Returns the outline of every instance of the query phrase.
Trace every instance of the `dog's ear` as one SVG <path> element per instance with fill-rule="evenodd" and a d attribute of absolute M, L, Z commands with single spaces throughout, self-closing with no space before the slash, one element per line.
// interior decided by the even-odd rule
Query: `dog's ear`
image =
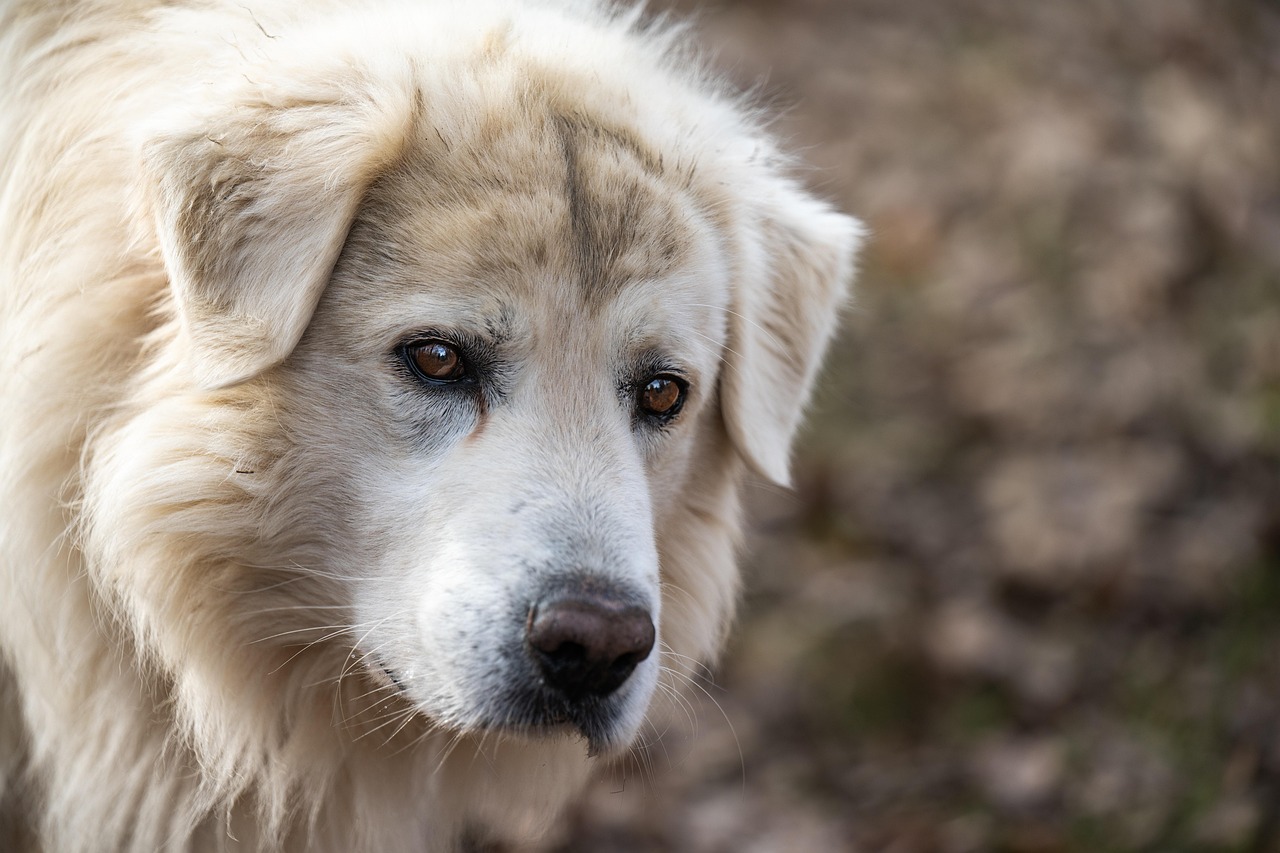
<path fill-rule="evenodd" d="M 320 90 L 293 97 L 230 97 L 228 107 L 181 123 L 181 129 L 158 133 L 142 146 L 146 187 L 179 316 L 192 347 L 194 377 L 205 388 L 223 387 L 249 379 L 288 356 L 303 333 L 327 283 L 365 189 L 401 148 L 408 131 L 405 104 L 377 103 L 349 92 Z"/>
<path fill-rule="evenodd" d="M 823 355 L 836 326 L 839 310 L 853 275 L 855 255 L 865 230 L 857 220 L 836 212 L 788 182 L 778 182 L 758 201 L 766 211 L 756 219 L 733 304 L 721 390 L 723 416 L 731 439 L 754 470 L 775 483 L 788 485 L 790 448 Z"/>

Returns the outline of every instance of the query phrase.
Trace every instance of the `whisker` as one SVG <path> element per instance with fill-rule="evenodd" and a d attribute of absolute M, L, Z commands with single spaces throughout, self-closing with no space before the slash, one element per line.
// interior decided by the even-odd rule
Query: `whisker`
<path fill-rule="evenodd" d="M 714 679 L 714 672 L 705 662 L 687 655 L 682 654 L 675 651 L 667 644 L 663 641 L 659 641 L 659 649 L 662 654 L 670 657 L 682 660 L 687 661 L 692 665 L 688 668 L 692 671 L 700 670 L 705 677 L 712 686 L 716 686 Z"/>
<path fill-rule="evenodd" d="M 675 670 L 667 670 L 702 693 L 716 708 L 725 720 L 735 744 L 738 754 L 741 773 L 741 785 L 744 796 L 746 791 L 746 775 L 745 758 L 739 737 L 727 712 L 711 693 L 696 680 Z"/>
<path fill-rule="evenodd" d="M 306 632 L 319 630 L 324 631 L 336 631 L 335 635 L 344 631 L 349 630 L 349 626 L 309 626 L 282 632 L 250 641 L 247 645 L 255 645 L 284 637 Z"/>
<path fill-rule="evenodd" d="M 349 610 L 351 605 L 343 604 L 323 605 L 317 604 L 313 605 L 305 604 L 295 605 L 265 608 L 248 611 L 243 611 L 243 615 L 258 615 L 270 613 L 308 611 Z"/>

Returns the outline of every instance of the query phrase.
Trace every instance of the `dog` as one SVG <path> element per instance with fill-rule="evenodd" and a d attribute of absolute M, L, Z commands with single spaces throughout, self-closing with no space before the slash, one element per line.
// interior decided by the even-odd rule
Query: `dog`
<path fill-rule="evenodd" d="M 210 850 L 437 851 L 538 839 L 600 767 L 647 737 L 661 702 L 716 656 L 735 609 L 739 485 L 748 473 L 786 484 L 789 447 L 850 281 L 862 226 L 802 189 L 754 108 L 697 62 L 680 27 L 625 9 L 569 0 L 207 0 L 7 0 L 0 7 L 0 762 L 0 843 L 40 851 Z"/>

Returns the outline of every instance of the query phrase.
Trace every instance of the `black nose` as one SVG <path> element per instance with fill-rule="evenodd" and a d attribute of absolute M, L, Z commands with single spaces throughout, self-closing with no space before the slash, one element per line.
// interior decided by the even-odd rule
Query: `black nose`
<path fill-rule="evenodd" d="M 576 593 L 546 598 L 536 604 L 530 613 L 526 631 L 530 653 L 538 665 L 548 685 L 574 700 L 589 696 L 604 697 L 616 690 L 651 652 L 655 639 L 655 628 L 647 609 L 604 594 Z"/>

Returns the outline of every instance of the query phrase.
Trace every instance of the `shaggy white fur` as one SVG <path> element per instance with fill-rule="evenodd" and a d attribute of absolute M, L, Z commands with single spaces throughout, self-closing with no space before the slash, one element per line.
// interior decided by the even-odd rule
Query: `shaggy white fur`
<path fill-rule="evenodd" d="M 784 483 L 789 445 L 850 277 L 860 226 L 800 190 L 756 117 L 692 61 L 677 29 L 587 2 L 434 1 L 9 0 L 0 5 L 0 697 L 0 846 L 49 850 L 452 850 L 465 838 L 526 840 L 542 835 L 600 762 L 621 757 L 700 662 L 714 659 L 735 607 L 737 487 L 745 465 Z M 588 705 L 555 705 L 525 652 L 531 606 L 564 579 L 623 592 L 656 623 L 658 647 L 615 692 Z M 416 374 L 404 355 L 426 341 L 460 355 L 466 371 L 444 383 Z M 675 411 L 656 416 L 638 403 L 654 379 L 681 387 Z"/>

